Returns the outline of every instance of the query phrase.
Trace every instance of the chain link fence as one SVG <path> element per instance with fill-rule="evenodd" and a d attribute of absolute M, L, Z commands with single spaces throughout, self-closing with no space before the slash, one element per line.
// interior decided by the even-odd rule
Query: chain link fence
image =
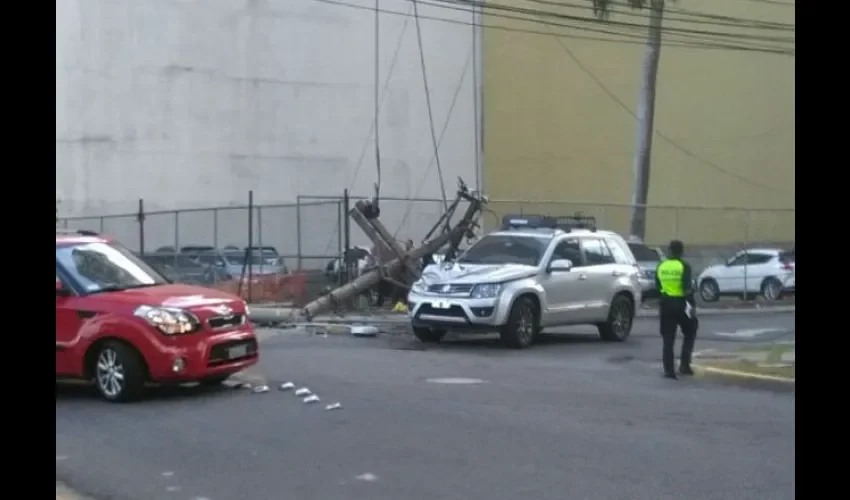
<path fill-rule="evenodd" d="M 330 264 L 348 248 L 355 246 L 372 247 L 372 243 L 347 216 L 347 210 L 364 197 L 350 196 L 327 197 L 299 195 L 296 203 L 146 212 L 140 199 L 138 213 L 81 217 L 59 217 L 58 227 L 92 230 L 113 236 L 130 249 L 149 256 L 179 253 L 188 247 L 210 247 L 222 250 L 244 250 L 248 247 L 273 247 L 282 258 L 290 271 L 299 271 L 307 286 L 306 297 L 313 298 L 335 280 L 326 272 Z M 672 239 L 682 239 L 686 244 L 688 257 L 697 269 L 724 261 L 737 250 L 757 246 L 793 247 L 795 235 L 795 211 L 791 209 L 763 209 L 649 206 L 647 210 L 646 244 L 663 248 Z M 561 202 L 531 202 L 516 200 L 490 200 L 480 222 L 484 232 L 495 229 L 505 214 L 537 214 L 555 216 L 580 214 L 596 217 L 598 227 L 628 236 L 631 205 Z M 409 239 L 418 244 L 444 213 L 445 202 L 440 199 L 406 199 L 389 197 L 380 199 L 380 220 L 400 243 Z M 451 222 L 458 222 L 467 207 L 461 203 Z"/>

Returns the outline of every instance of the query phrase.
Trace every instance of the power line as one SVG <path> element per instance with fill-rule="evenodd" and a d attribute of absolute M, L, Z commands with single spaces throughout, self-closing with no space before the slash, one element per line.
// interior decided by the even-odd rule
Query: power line
<path fill-rule="evenodd" d="M 516 7 L 493 2 L 486 2 L 479 0 L 434 0 L 438 3 L 475 6 L 483 9 L 516 13 L 536 16 L 556 18 L 556 19 L 593 24 L 603 24 L 610 27 L 630 28 L 644 30 L 646 26 L 639 23 L 627 22 L 608 19 L 600 19 L 594 16 L 587 17 L 555 12 L 548 10 Z M 793 42 L 793 38 L 755 35 L 701 29 L 666 27 L 661 29 L 663 33 L 689 35 L 701 35 L 711 37 L 770 42 Z"/>
<path fill-rule="evenodd" d="M 580 31 L 600 32 L 614 35 L 617 39 L 606 37 L 560 33 L 555 35 L 550 31 L 527 29 L 481 23 L 462 21 L 440 17 L 420 15 L 420 19 L 426 19 L 449 24 L 468 26 L 473 26 L 500 31 L 550 37 L 554 36 L 567 39 L 596 41 L 610 43 L 644 45 L 643 36 L 633 33 L 612 32 L 584 27 L 548 22 L 536 19 L 496 14 L 487 14 L 492 18 L 514 19 L 550 27 L 568 28 Z M 675 39 L 664 42 L 666 47 L 676 47 L 693 49 L 755 52 L 778 55 L 794 56 L 794 50 L 777 47 L 721 43 L 710 43 Z M 340 0 L 312 0 L 316 2 L 352 9 L 372 11 L 372 7 L 350 4 Z M 410 13 L 382 9 L 381 12 L 390 15 L 410 17 Z M 467 12 L 473 11 L 460 7 L 443 6 L 447 8 Z"/>
<path fill-rule="evenodd" d="M 528 13 L 522 13 L 533 17 L 527 17 L 488 13 L 487 16 L 524 21 L 549 27 L 555 26 L 583 31 L 627 37 L 639 39 L 643 45 L 644 35 L 637 33 L 637 29 L 632 29 L 628 32 L 612 30 L 611 28 L 595 28 L 584 26 L 551 22 L 539 18 L 547 16 L 543 11 L 539 14 L 532 10 Z M 668 33 L 666 45 L 670 46 L 670 37 L 675 36 L 672 41 L 687 44 L 698 42 L 708 44 L 715 48 L 725 48 L 741 50 L 759 50 L 767 52 L 787 53 L 790 48 L 771 45 L 758 45 L 751 43 L 747 45 L 730 45 L 726 40 L 719 40 L 703 35 L 695 35 L 685 36 L 681 33 Z M 438 8 L 463 12 L 472 12 L 471 8 L 459 6 L 459 4 L 471 4 L 471 2 L 454 0 L 434 0 L 441 3 L 424 2 L 420 1 L 422 3 Z M 647 27 L 640 25 L 633 25 L 640 28 L 643 32 Z M 551 36 L 551 32 L 546 32 L 546 36 Z M 477 4 L 485 5 L 482 2 L 477 2 Z M 473 4 L 473 8 L 478 5 Z"/>
<path fill-rule="evenodd" d="M 732 27 L 752 27 L 758 29 L 768 30 L 795 31 L 795 24 L 766 21 L 756 19 L 717 15 L 687 10 L 665 5 L 664 12 L 665 20 L 700 25 L 708 25 Z M 592 5 L 553 0 L 525 0 L 526 2 L 552 6 L 593 11 L 594 7 Z M 631 9 L 627 10 L 612 9 L 610 12 L 621 16 L 642 18 L 646 19 L 650 16 Z"/>
<path fill-rule="evenodd" d="M 735 172 L 723 168 L 715 163 L 701 157 L 694 153 L 663 133 L 656 127 L 653 133 L 672 147 L 694 160 L 725 175 L 730 176 L 754 186 L 779 194 L 787 194 L 782 191 L 774 187 L 760 183 Z M 639 120 L 637 114 L 621 99 L 611 90 L 588 68 L 583 63 L 561 39 L 556 37 L 559 44 L 564 51 L 580 70 L 586 74 L 601 90 L 635 120 Z"/>
<path fill-rule="evenodd" d="M 437 141 L 437 146 L 426 169 L 421 178 L 417 190 L 409 203 L 402 220 L 395 231 L 393 235 L 395 237 L 407 221 L 413 206 L 413 201 L 419 197 L 426 184 L 424 182 L 428 177 L 435 162 L 436 154 L 442 143 L 449 125 L 461 91 L 467 75 L 474 51 L 470 50 L 463 65 L 463 70 L 459 79 L 449 106 L 445 120 Z"/>
<path fill-rule="evenodd" d="M 789 7 L 796 8 L 796 1 L 792 1 L 788 2 L 789 1 L 771 0 L 746 0 L 755 3 L 761 3 L 770 4 L 776 6 L 785 7 Z"/>
<path fill-rule="evenodd" d="M 396 43 L 394 51 L 392 55 L 378 104 L 378 114 L 379 116 L 389 89 L 390 81 L 398 62 L 404 36 L 409 25 L 410 17 L 405 18 Z M 377 121 L 371 121 L 370 129 L 364 141 L 349 184 L 348 191 L 352 190 L 356 182 L 360 170 L 365 160 L 368 149 L 376 129 Z M 334 234 L 339 234 L 339 221 L 336 222 L 336 233 L 331 233 L 325 251 L 328 252 L 333 244 Z M 408 14 L 412 10 L 408 6 Z M 379 13 L 384 11 L 378 9 Z M 372 7 L 368 10 L 374 10 Z"/>
<path fill-rule="evenodd" d="M 380 189 L 382 181 L 380 148 L 380 126 L 379 122 L 380 104 L 379 90 L 380 86 L 380 15 L 379 4 L 380 0 L 375 0 L 374 15 L 374 132 L 375 140 L 374 145 L 377 176 L 375 196 L 379 198 Z"/>
<path fill-rule="evenodd" d="M 433 112 L 431 102 L 431 96 L 428 82 L 420 22 L 418 7 L 418 2 L 413 0 L 413 8 L 419 54 L 420 56 L 422 78 L 426 101 L 429 123 L 429 128 L 435 157 L 442 198 L 445 210 L 448 211 L 448 205 L 446 191 L 439 156 L 438 143 L 434 126 Z"/>

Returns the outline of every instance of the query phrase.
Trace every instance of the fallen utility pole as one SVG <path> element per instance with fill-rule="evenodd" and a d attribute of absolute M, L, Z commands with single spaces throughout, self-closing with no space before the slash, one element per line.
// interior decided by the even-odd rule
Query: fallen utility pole
<path fill-rule="evenodd" d="M 396 258 L 362 275 L 351 282 L 331 291 L 325 295 L 309 303 L 302 309 L 301 314 L 308 322 L 317 315 L 335 308 L 339 304 L 368 290 L 386 277 L 393 280 L 407 268 L 414 276 L 418 275 L 415 263 L 427 255 L 432 254 L 448 243 L 453 246 L 454 251 L 464 236 L 472 236 L 476 222 L 486 199 L 470 192 L 461 179 L 456 199 L 451 208 L 451 212 L 464 200 L 468 202 L 467 209 L 461 219 L 452 227 L 447 225 L 448 230 L 408 252 L 404 252 L 382 224 L 374 217 L 370 218 L 365 215 L 371 212 L 367 202 L 358 202 L 352 209 L 350 214 L 355 221 L 377 245 L 393 252 Z M 439 224 L 451 219 L 452 214 L 448 212 L 441 217 Z"/>
<path fill-rule="evenodd" d="M 377 221 L 377 211 L 369 203 L 359 203 L 352 207 L 349 215 L 378 246 L 382 246 L 385 251 L 391 252 L 397 257 L 310 302 L 300 309 L 279 309 L 263 311 L 261 306 L 251 313 L 252 319 L 263 322 L 278 323 L 310 323 L 319 315 L 336 309 L 341 304 L 368 290 L 383 280 L 407 286 L 418 277 L 417 263 L 425 256 L 435 253 L 448 244 L 450 252 L 457 252 L 457 247 L 464 237 L 472 237 L 480 214 L 487 200 L 476 193 L 470 193 L 464 183 L 460 179 L 457 197 L 446 212 L 429 232 L 421 246 L 414 248 L 408 252 L 404 252 L 390 235 L 384 226 Z M 468 203 L 465 212 L 458 222 L 453 226 L 449 223 L 462 200 Z M 441 226 L 444 232 L 428 240 Z"/>

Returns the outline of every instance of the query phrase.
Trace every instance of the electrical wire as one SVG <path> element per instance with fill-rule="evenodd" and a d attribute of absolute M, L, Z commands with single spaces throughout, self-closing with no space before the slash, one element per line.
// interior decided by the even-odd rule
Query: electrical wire
<path fill-rule="evenodd" d="M 396 42 L 395 48 L 389 64 L 387 73 L 381 93 L 378 106 L 378 115 L 383 107 L 384 102 L 388 93 L 390 82 L 398 62 L 403 40 L 410 23 L 410 18 L 409 14 L 412 9 L 408 6 L 408 11 Z M 364 141 L 359 156 L 352 174 L 352 178 L 347 191 L 352 191 L 360 170 L 364 162 L 377 125 L 375 121 L 370 120 L 370 128 Z M 330 234 L 325 253 L 330 252 L 334 242 L 334 236 L 339 234 L 339 223 L 337 220 L 335 231 Z"/>
<path fill-rule="evenodd" d="M 381 166 L 380 143 L 380 128 L 379 124 L 380 110 L 380 95 L 379 91 L 380 85 L 380 0 L 375 0 L 374 15 L 374 133 L 375 139 L 374 143 L 377 178 L 375 191 L 376 203 L 378 202 L 381 184 Z"/>
<path fill-rule="evenodd" d="M 675 47 L 704 50 L 718 50 L 752 52 L 777 55 L 794 56 L 794 50 L 781 48 L 697 42 L 670 40 L 665 41 L 665 47 Z M 519 28 L 482 23 L 468 22 L 434 16 L 419 15 L 420 19 L 426 19 L 448 24 L 479 27 L 499 31 L 550 37 L 554 35 L 550 31 Z M 621 33 L 613 33 L 617 38 L 558 33 L 556 37 L 568 39 L 595 41 L 609 43 L 640 45 L 644 45 L 643 37 L 637 34 Z M 494 18 L 515 19 L 539 25 L 573 29 L 577 31 L 600 31 L 582 27 L 541 21 L 533 19 L 494 14 L 488 14 L 488 17 Z M 372 7 L 351 4 L 340 0 L 312 0 L 315 2 L 358 10 L 372 10 Z M 390 15 L 405 17 L 410 17 L 409 13 L 391 10 L 382 9 L 381 12 Z M 458 7 L 453 10 L 472 11 Z"/>
<path fill-rule="evenodd" d="M 418 8 L 418 4 L 417 0 L 413 0 L 413 9 L 421 67 L 423 85 L 425 94 L 429 122 L 429 126 L 437 169 L 444 209 L 448 212 L 448 203 L 443 175 L 439 157 L 439 152 L 438 143 L 434 126 L 433 112 L 427 75 L 426 66 Z"/>
<path fill-rule="evenodd" d="M 442 143 L 454 112 L 458 99 L 470 67 L 474 51 L 470 50 L 463 65 L 463 69 L 457 84 L 447 112 L 446 118 L 439 135 L 435 152 L 438 150 Z M 428 177 L 435 163 L 436 153 L 432 157 L 419 182 L 417 190 L 410 201 L 402 219 L 392 236 L 395 238 L 408 219 L 412 210 L 414 200 L 418 199 L 426 183 L 424 182 Z"/>
<path fill-rule="evenodd" d="M 788 194 L 783 191 L 775 187 L 760 183 L 735 172 L 723 168 L 715 163 L 705 159 L 699 156 L 683 146 L 662 132 L 655 127 L 654 134 L 675 149 L 701 164 L 728 176 L 733 177 L 746 183 L 777 194 Z M 556 37 L 559 44 L 568 57 L 573 61 L 580 70 L 584 73 L 610 98 L 635 120 L 639 120 L 637 114 L 621 99 L 600 80 L 574 53 L 561 39 Z"/>
<path fill-rule="evenodd" d="M 664 5 L 665 21 L 674 21 L 686 24 L 732 27 L 748 27 L 765 30 L 790 31 L 796 30 L 794 24 L 765 21 L 756 19 L 717 15 L 680 9 L 670 5 Z M 583 4 L 554 0 L 524 0 L 525 2 L 564 8 L 591 11 L 596 11 L 595 7 L 587 2 Z M 611 5 L 609 12 L 618 16 L 648 19 L 649 16 L 634 9 L 624 10 L 612 9 L 621 5 Z"/>
<path fill-rule="evenodd" d="M 601 19 L 595 16 L 586 17 L 556 12 L 549 10 L 525 8 L 506 5 L 496 2 L 485 2 L 481 0 L 433 0 L 438 3 L 481 7 L 486 11 L 497 11 L 551 18 L 569 21 L 603 25 L 610 27 L 637 29 L 644 30 L 646 26 L 639 23 L 621 21 L 610 19 Z M 794 42 L 792 38 L 732 33 L 725 31 L 716 31 L 701 29 L 666 27 L 661 29 L 663 34 L 699 35 L 723 39 L 760 41 L 765 42 Z"/>
<path fill-rule="evenodd" d="M 593 28 L 553 22 L 540 19 L 541 15 L 528 14 L 534 17 L 527 17 L 488 13 L 487 16 L 524 21 L 547 26 L 555 26 L 597 33 L 628 37 L 640 39 L 642 45 L 644 36 L 634 29 L 629 32 L 613 31 L 609 28 Z M 732 47 L 738 47 L 742 45 L 728 45 L 727 41 L 718 39 L 703 35 L 696 35 L 684 36 L 680 33 L 667 34 L 666 46 L 670 46 L 670 41 L 687 42 L 699 41 L 711 43 L 715 43 L 717 48 Z M 460 2 L 456 0 L 434 0 L 441 3 L 421 2 L 421 3 L 438 8 L 463 12 L 471 12 L 470 8 L 460 6 L 459 3 L 467 4 L 471 2 Z M 786 52 L 790 48 L 768 45 L 757 45 L 750 43 L 748 48 Z M 634 25 L 640 27 L 642 32 L 647 28 L 641 25 Z M 724 41 L 725 44 L 717 44 Z M 448 4 L 455 4 L 454 6 Z"/>

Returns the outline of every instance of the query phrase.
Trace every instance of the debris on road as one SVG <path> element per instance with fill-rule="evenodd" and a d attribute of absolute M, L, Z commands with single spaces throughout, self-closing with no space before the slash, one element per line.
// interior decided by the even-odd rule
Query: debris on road
<path fill-rule="evenodd" d="M 311 394 L 303 399 L 303 403 L 312 403 L 319 402 L 320 398 L 316 395 L 315 394 Z"/>
<path fill-rule="evenodd" d="M 330 404 L 326 405 L 325 410 L 326 411 L 328 411 L 342 409 L 342 404 L 338 402 Z"/>
<path fill-rule="evenodd" d="M 312 395 L 312 390 L 311 392 L 309 388 L 304 387 L 297 389 L 295 392 L 295 396 L 300 397 Z"/>
<path fill-rule="evenodd" d="M 269 387 L 266 385 L 260 385 L 253 388 L 252 393 L 258 394 L 260 393 L 264 393 L 269 391 Z"/>
<path fill-rule="evenodd" d="M 285 382 L 280 385 L 279 388 L 280 391 L 287 391 L 295 388 L 295 384 L 292 382 Z"/>

